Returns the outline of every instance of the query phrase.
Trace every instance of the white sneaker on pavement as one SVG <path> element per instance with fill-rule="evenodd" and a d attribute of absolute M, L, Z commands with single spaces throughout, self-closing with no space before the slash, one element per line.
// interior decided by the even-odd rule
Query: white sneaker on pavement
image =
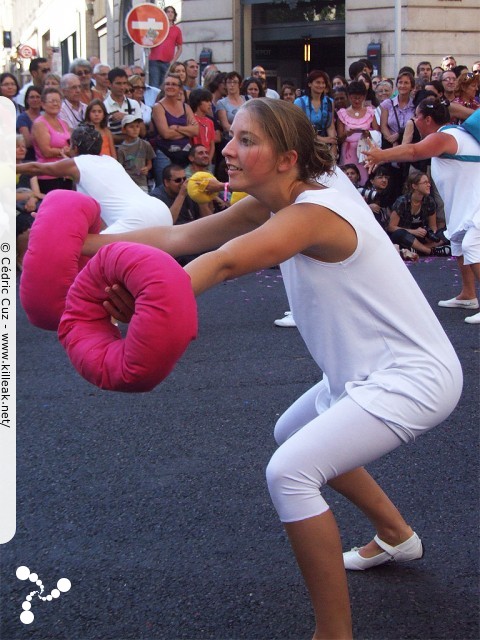
<path fill-rule="evenodd" d="M 296 327 L 296 324 L 291 311 L 286 311 L 283 318 L 278 319 L 274 321 L 274 325 L 280 327 Z"/>
<path fill-rule="evenodd" d="M 479 309 L 479 303 L 477 298 L 471 299 L 461 299 L 453 298 L 448 300 L 441 300 L 438 302 L 438 306 L 443 307 L 451 308 L 472 309 Z"/>

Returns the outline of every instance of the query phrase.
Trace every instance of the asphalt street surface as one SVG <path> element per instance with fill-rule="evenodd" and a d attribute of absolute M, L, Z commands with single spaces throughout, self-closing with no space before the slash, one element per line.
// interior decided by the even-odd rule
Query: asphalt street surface
<path fill-rule="evenodd" d="M 275 447 L 272 432 L 277 416 L 321 377 L 295 329 L 274 328 L 273 321 L 288 308 L 279 270 L 271 269 L 223 284 L 199 298 L 200 333 L 172 373 L 154 392 L 133 395 L 101 391 L 78 377 L 54 334 L 30 327 L 18 302 L 17 368 L 18 492 L 17 534 L 12 541 L 0 547 L 0 636 L 2 640 L 310 640 L 314 625 L 309 600 L 287 540 L 270 501 L 263 471 Z M 409 267 L 435 310 L 458 353 L 464 368 L 464 393 L 457 409 L 447 421 L 411 445 L 406 445 L 368 467 L 425 542 L 426 554 L 422 561 L 348 574 L 356 639 L 464 640 L 478 638 L 478 523 L 479 327 L 463 323 L 467 311 L 437 308 L 436 301 L 456 294 L 459 280 L 454 259 L 434 258 Z M 366 519 L 342 498 L 327 488 L 325 495 L 337 518 L 345 550 L 368 541 L 374 533 Z M 31 600 L 34 621 L 28 625 L 21 623 L 22 604 L 33 585 L 15 577 L 20 565 L 38 574 L 48 595 L 61 577 L 71 581 L 71 589 L 51 601 Z"/>

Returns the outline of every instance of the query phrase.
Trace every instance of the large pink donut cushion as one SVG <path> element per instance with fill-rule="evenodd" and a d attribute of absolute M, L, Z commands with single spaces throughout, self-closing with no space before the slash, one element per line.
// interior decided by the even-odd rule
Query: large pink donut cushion
<path fill-rule="evenodd" d="M 66 190 L 54 190 L 47 194 L 40 207 L 29 235 L 28 249 L 24 258 L 19 290 L 21 303 L 30 322 L 37 327 L 48 330 L 57 330 L 60 319 L 65 307 L 67 293 L 76 276 L 89 259 L 80 255 L 87 233 L 99 233 L 101 228 L 100 207 L 97 201 L 90 197 L 80 193 Z"/>
<path fill-rule="evenodd" d="M 197 334 L 197 308 L 189 276 L 171 256 L 157 249 L 143 245 L 124 242 L 120 242 L 103 247 L 79 274 L 68 292 L 65 310 L 58 331 L 59 338 L 75 368 L 86 380 L 103 389 L 130 392 L 150 391 L 168 375 L 191 341 Z M 116 283 L 123 285 L 135 298 L 135 310 L 124 338 L 102 305 L 108 297 L 104 289 Z"/>

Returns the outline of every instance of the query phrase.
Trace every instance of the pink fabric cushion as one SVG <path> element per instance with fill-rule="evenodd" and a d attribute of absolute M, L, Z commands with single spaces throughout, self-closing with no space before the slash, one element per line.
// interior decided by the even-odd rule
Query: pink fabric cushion
<path fill-rule="evenodd" d="M 20 300 L 30 322 L 41 329 L 56 330 L 65 307 L 66 294 L 77 275 L 89 259 L 81 256 L 81 250 L 87 233 L 99 233 L 101 226 L 99 205 L 93 198 L 76 192 L 64 190 L 55 190 L 46 195 L 40 207 L 30 232 L 28 248 L 23 261 L 23 269 L 20 282 Z"/>
<path fill-rule="evenodd" d="M 119 391 L 138 392 L 151 390 L 168 375 L 191 341 L 197 334 L 197 309 L 189 276 L 171 256 L 155 248 L 133 243 L 121 242 L 103 247 L 79 274 L 68 293 L 65 310 L 59 326 L 59 338 L 75 368 L 88 381 L 103 389 Z M 103 302 L 108 299 L 104 289 L 116 283 L 121 284 L 135 297 L 135 310 L 124 339 L 103 306 Z"/>

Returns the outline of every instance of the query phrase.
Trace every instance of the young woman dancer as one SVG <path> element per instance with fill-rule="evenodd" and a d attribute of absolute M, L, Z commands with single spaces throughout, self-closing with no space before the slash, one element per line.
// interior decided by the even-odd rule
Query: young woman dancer
<path fill-rule="evenodd" d="M 122 240 L 151 244 L 175 255 L 208 252 L 186 265 L 196 295 L 226 280 L 280 263 L 287 293 L 300 333 L 325 376 L 282 415 L 274 430 L 279 447 L 267 467 L 267 480 L 272 499 L 286 530 L 310 594 L 316 621 L 314 640 L 352 638 L 349 600 L 345 568 L 364 569 L 392 560 L 407 561 L 423 556 L 421 541 L 363 466 L 441 423 L 454 409 L 461 393 L 462 372 L 456 354 L 431 309 L 387 236 L 360 200 L 338 190 L 321 186 L 315 178 L 332 170 L 331 156 L 317 140 L 310 122 L 301 110 L 285 101 L 261 98 L 247 102 L 236 114 L 231 129 L 232 138 L 224 150 L 231 188 L 251 194 L 224 212 L 181 226 L 109 236 L 88 236 L 83 253 L 92 256 L 100 245 Z M 343 554 L 335 518 L 320 492 L 327 482 L 366 513 L 378 535 L 362 549 Z M 120 319 L 128 319 L 134 300 L 116 284 L 105 307 Z"/>

